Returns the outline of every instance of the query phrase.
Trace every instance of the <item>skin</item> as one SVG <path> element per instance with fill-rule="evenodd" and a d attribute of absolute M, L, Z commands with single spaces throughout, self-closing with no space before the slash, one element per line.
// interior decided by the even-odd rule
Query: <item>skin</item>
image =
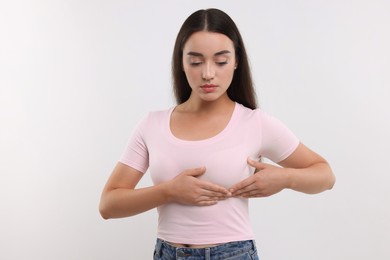
<path fill-rule="evenodd" d="M 206 168 L 201 165 L 197 168 L 185 170 L 169 181 L 145 188 L 135 188 L 144 174 L 122 163 L 117 164 L 103 190 L 99 208 L 103 219 L 133 216 L 167 203 L 178 203 L 196 206 L 209 206 L 231 197 L 241 197 L 250 198 L 271 196 L 285 189 L 290 189 L 310 194 L 318 193 L 333 188 L 335 178 L 326 160 L 301 143 L 294 152 L 277 166 L 253 161 L 248 158 L 248 164 L 256 168 L 257 172 L 251 176 L 227 189 L 218 185 L 196 178 L 205 173 Z M 222 34 L 202 31 L 194 33 L 187 41 L 183 50 L 183 68 L 192 89 L 191 97 L 185 102 L 177 106 L 172 114 L 170 125 L 172 133 L 178 138 L 185 140 L 201 140 L 214 136 L 223 130 L 229 121 L 234 109 L 234 103 L 228 96 L 226 92 L 232 80 L 236 66 L 236 60 L 233 43 L 229 38 Z M 213 84 L 217 87 L 207 90 L 201 87 L 207 84 Z M 200 247 L 208 245 L 192 245 L 192 247 Z"/>

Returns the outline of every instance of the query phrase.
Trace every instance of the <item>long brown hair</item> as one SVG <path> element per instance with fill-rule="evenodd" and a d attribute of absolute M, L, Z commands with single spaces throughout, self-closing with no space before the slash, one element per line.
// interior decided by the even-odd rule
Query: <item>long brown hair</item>
<path fill-rule="evenodd" d="M 220 10 L 216 9 L 207 9 L 205 10 L 199 10 L 190 15 L 183 24 L 177 36 L 174 48 L 172 62 L 172 74 L 174 95 L 178 104 L 185 102 L 190 96 L 191 90 L 182 66 L 183 50 L 185 43 L 192 34 L 199 31 L 204 31 L 220 33 L 225 35 L 232 40 L 235 48 L 235 53 L 237 62 L 237 66 L 230 86 L 227 91 L 228 96 L 233 100 L 249 108 L 253 109 L 257 108 L 257 102 L 248 60 L 243 41 L 238 29 L 234 22 L 227 14 Z"/>

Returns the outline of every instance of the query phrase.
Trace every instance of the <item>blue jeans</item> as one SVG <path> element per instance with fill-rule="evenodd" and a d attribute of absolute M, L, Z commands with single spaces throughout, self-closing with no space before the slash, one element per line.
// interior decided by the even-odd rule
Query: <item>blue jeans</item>
<path fill-rule="evenodd" d="M 175 247 L 164 241 L 160 239 L 157 239 L 154 254 L 154 260 L 185 260 L 252 260 L 259 260 L 256 249 L 255 242 L 251 240 L 225 243 L 217 246 L 206 248 L 195 248 L 179 247 Z"/>

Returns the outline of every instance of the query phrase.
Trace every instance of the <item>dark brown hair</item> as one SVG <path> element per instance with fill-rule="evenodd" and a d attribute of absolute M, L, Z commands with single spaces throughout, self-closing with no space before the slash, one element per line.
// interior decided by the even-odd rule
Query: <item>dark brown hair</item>
<path fill-rule="evenodd" d="M 193 33 L 200 31 L 204 31 L 220 33 L 226 35 L 234 43 L 237 66 L 230 86 L 227 91 L 228 96 L 233 100 L 249 108 L 254 109 L 257 107 L 256 96 L 253 84 L 247 56 L 243 41 L 238 29 L 233 20 L 227 14 L 220 10 L 216 9 L 208 9 L 204 10 L 199 10 L 190 15 L 183 24 L 177 36 L 174 48 L 172 62 L 172 70 L 173 86 L 176 102 L 180 104 L 186 101 L 190 97 L 191 89 L 184 72 L 182 64 L 183 54 L 183 49 L 186 42 Z"/>

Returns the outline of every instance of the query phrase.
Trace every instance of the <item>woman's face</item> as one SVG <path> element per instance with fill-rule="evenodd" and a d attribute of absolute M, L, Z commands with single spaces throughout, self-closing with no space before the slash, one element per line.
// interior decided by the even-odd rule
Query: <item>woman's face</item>
<path fill-rule="evenodd" d="M 193 98 L 199 98 L 205 101 L 213 101 L 227 94 L 226 92 L 232 81 L 236 64 L 234 44 L 226 35 L 218 33 L 204 31 L 200 31 L 192 34 L 184 45 L 183 52 L 183 68 L 192 91 L 190 99 Z"/>

